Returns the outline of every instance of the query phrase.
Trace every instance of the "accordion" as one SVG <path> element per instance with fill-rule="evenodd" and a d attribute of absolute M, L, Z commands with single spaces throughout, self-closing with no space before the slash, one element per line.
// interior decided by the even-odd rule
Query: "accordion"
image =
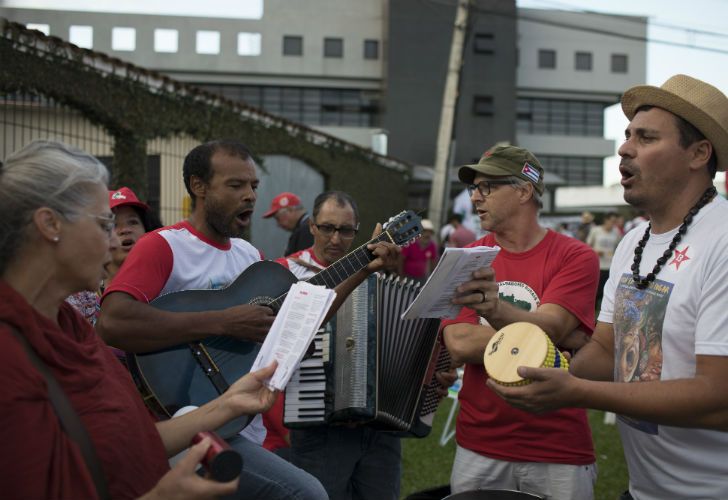
<path fill-rule="evenodd" d="M 290 428 L 302 428 L 314 425 L 328 424 L 359 423 L 384 431 L 398 432 L 403 436 L 423 437 L 429 434 L 439 400 L 435 371 L 449 369 L 450 356 L 438 340 L 439 319 L 402 320 L 401 315 L 418 294 L 421 285 L 411 280 L 374 273 L 353 291 L 330 322 L 315 336 L 315 355 L 301 363 L 286 388 L 284 410 L 284 425 Z"/>

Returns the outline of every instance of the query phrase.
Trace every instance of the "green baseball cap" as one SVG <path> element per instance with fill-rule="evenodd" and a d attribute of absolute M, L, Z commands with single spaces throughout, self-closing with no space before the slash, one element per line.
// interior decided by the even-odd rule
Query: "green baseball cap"
<path fill-rule="evenodd" d="M 525 149 L 513 146 L 496 146 L 486 151 L 477 164 L 462 166 L 458 172 L 459 179 L 465 184 L 472 184 L 477 172 L 492 177 L 500 177 L 513 176 L 532 183 L 540 196 L 544 192 L 544 170 L 537 158 L 531 153 Z"/>

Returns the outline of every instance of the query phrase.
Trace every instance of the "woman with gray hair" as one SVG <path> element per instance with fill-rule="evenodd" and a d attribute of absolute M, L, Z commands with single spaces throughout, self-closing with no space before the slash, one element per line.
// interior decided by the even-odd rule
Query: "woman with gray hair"
<path fill-rule="evenodd" d="M 93 329 L 64 299 L 76 291 L 96 288 L 110 259 L 109 241 L 114 225 L 106 184 L 109 176 L 105 167 L 92 156 L 57 142 L 35 141 L 8 158 L 0 168 L 0 379 L 3 385 L 0 401 L 3 410 L 0 422 L 0 484 L 8 498 L 205 498 L 236 492 L 237 480 L 221 483 L 200 477 L 193 471 L 211 446 L 208 438 L 198 444 L 170 471 L 167 458 L 184 449 L 198 432 L 215 429 L 239 415 L 266 411 L 276 396 L 261 385 L 273 373 L 274 365 L 240 378 L 222 397 L 184 416 L 156 424 L 144 406 L 131 379 Z M 58 401 L 65 398 L 72 410 L 65 410 Z"/>

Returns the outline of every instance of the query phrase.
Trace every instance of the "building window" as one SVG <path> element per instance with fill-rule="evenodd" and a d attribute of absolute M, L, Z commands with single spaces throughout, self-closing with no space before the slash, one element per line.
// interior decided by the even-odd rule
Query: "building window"
<path fill-rule="evenodd" d="M 378 92 L 360 89 L 349 89 L 269 86 L 246 86 L 226 84 L 196 84 L 201 88 L 234 101 L 241 101 L 251 106 L 261 108 L 270 113 L 308 125 L 366 127 L 370 128 L 380 126 L 379 120 L 381 96 Z"/>
<path fill-rule="evenodd" d="M 160 53 L 176 53 L 178 50 L 178 31 L 173 29 L 154 29 L 154 51 Z"/>
<path fill-rule="evenodd" d="M 286 35 L 283 39 L 283 55 L 294 56 L 299 56 L 303 55 L 303 36 L 294 36 Z"/>
<path fill-rule="evenodd" d="M 379 44 L 378 40 L 364 40 L 364 59 L 379 59 Z"/>
<path fill-rule="evenodd" d="M 208 31 L 202 30 L 196 32 L 196 52 L 199 54 L 220 54 L 220 32 L 216 31 Z"/>
<path fill-rule="evenodd" d="M 628 56 L 625 54 L 612 54 L 611 59 L 611 71 L 614 73 L 628 73 Z"/>
<path fill-rule="evenodd" d="M 473 49 L 475 53 L 486 54 L 494 54 L 495 50 L 495 46 L 494 35 L 489 33 L 481 33 L 479 34 L 475 34 L 474 38 Z"/>
<path fill-rule="evenodd" d="M 474 114 L 481 116 L 492 116 L 494 113 L 493 96 L 475 96 L 473 103 L 473 110 Z"/>
<path fill-rule="evenodd" d="M 250 33 L 242 32 L 238 33 L 237 44 L 237 54 L 243 56 L 259 56 L 261 53 L 261 33 Z"/>
<path fill-rule="evenodd" d="M 556 69 L 556 51 L 548 49 L 540 49 L 538 53 L 538 67 L 544 69 Z"/>
<path fill-rule="evenodd" d="M 50 27 L 48 24 L 32 23 L 27 23 L 26 26 L 27 29 L 35 30 L 39 31 L 45 35 L 48 36 L 50 33 Z"/>
<path fill-rule="evenodd" d="M 79 47 L 90 49 L 93 47 L 93 26 L 85 26 L 73 25 L 69 27 L 69 41 Z"/>
<path fill-rule="evenodd" d="M 575 69 L 578 71 L 592 71 L 592 53 L 588 52 L 575 52 Z"/>
<path fill-rule="evenodd" d="M 331 58 L 343 58 L 343 38 L 324 38 L 324 57 Z"/>
<path fill-rule="evenodd" d="M 555 174 L 563 178 L 569 186 L 601 186 L 603 182 L 603 158 L 597 157 L 551 156 L 539 154 L 538 158 L 544 169 L 550 173 Z"/>
<path fill-rule="evenodd" d="M 124 27 L 114 27 L 112 30 L 112 50 L 119 51 L 135 51 L 135 46 L 136 31 L 134 28 Z"/>
<path fill-rule="evenodd" d="M 599 102 L 579 101 L 552 99 L 520 98 L 517 101 L 516 114 L 517 112 L 516 122 L 517 132 L 527 134 L 602 137 L 604 118 L 603 114 L 605 105 Z"/>

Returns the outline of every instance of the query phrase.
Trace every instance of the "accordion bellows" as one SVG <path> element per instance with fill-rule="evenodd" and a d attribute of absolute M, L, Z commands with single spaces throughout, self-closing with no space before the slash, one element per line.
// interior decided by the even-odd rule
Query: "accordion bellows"
<path fill-rule="evenodd" d="M 328 326 L 328 332 L 317 334 L 317 352 L 313 358 L 303 362 L 287 387 L 285 399 L 284 425 L 294 428 L 325 424 L 361 423 L 381 430 L 402 432 L 406 435 L 422 437 L 429 433 L 438 401 L 434 371 L 449 368 L 449 356 L 438 340 L 439 321 L 435 319 L 402 320 L 401 315 L 419 292 L 421 285 L 410 280 L 375 273 L 351 293 Z"/>

